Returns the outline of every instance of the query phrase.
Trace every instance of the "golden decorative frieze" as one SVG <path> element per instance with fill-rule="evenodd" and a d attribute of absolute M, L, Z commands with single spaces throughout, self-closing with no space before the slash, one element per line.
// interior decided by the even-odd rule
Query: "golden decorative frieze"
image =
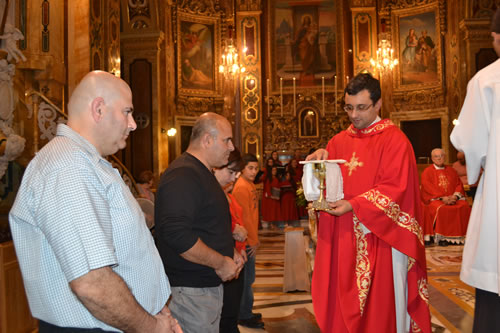
<path fill-rule="evenodd" d="M 356 7 L 375 7 L 376 5 L 376 0 L 350 0 L 350 6 L 351 8 Z"/>
<path fill-rule="evenodd" d="M 178 3 L 177 8 L 185 12 L 197 15 L 209 15 L 216 14 L 220 12 L 220 6 L 218 0 L 213 1 L 211 0 L 179 0 Z"/>
<path fill-rule="evenodd" d="M 198 97 L 179 95 L 177 99 L 177 113 L 182 114 L 188 116 L 198 116 L 203 113 L 208 112 L 214 112 L 219 113 L 221 112 L 224 101 L 222 97 Z"/>
<path fill-rule="evenodd" d="M 400 92 L 394 92 L 393 95 L 394 107 L 397 112 L 402 111 L 415 110 L 419 110 L 426 109 L 434 107 L 439 107 L 444 105 L 444 92 L 441 88 L 429 90 L 430 89 L 422 89 L 410 91 Z"/>

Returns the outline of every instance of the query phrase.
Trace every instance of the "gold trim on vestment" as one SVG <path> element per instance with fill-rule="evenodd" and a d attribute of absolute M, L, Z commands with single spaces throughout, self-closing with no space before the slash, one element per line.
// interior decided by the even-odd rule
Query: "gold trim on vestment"
<path fill-rule="evenodd" d="M 422 229 L 417 220 L 408 213 L 402 212 L 400 206 L 389 197 L 381 193 L 377 190 L 372 189 L 360 195 L 362 197 L 366 199 L 384 212 L 389 218 L 399 226 L 406 229 L 415 234 L 422 245 L 424 245 L 423 234 Z"/>
<path fill-rule="evenodd" d="M 361 223 L 357 217 L 353 213 L 353 221 L 354 231 L 356 239 L 356 275 L 358 291 L 358 295 L 360 304 L 360 313 L 362 317 L 363 313 L 371 283 L 371 278 L 370 263 L 368 257 L 368 250 L 367 252 L 368 243 L 365 235 L 362 229 Z"/>
<path fill-rule="evenodd" d="M 422 331 L 415 321 L 412 318 L 411 320 L 411 332 L 413 333 L 417 333 L 422 332 Z"/>
<path fill-rule="evenodd" d="M 363 129 L 357 129 L 352 125 L 346 130 L 352 134 L 356 134 L 360 133 L 366 135 L 366 134 L 370 134 L 374 132 L 381 131 L 390 126 L 394 125 L 391 121 L 387 120 L 383 121 L 381 121 L 374 126 Z"/>
<path fill-rule="evenodd" d="M 429 296 L 428 291 L 427 280 L 426 278 L 422 278 L 417 281 L 418 285 L 419 296 L 424 300 L 427 305 L 429 304 Z"/>
<path fill-rule="evenodd" d="M 410 257 L 408 257 L 408 267 L 407 271 L 409 272 L 414 265 L 415 265 L 416 261 L 414 258 Z"/>

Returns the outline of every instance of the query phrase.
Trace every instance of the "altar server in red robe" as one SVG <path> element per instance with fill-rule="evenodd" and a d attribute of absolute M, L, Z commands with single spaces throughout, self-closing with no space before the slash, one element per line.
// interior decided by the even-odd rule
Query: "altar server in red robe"
<path fill-rule="evenodd" d="M 449 242 L 454 243 L 463 243 L 464 237 L 467 231 L 467 227 L 471 209 L 468 203 L 465 199 L 465 194 L 462 183 L 455 169 L 449 166 L 444 166 L 445 154 L 441 148 L 436 148 L 431 153 L 431 157 L 433 164 L 426 168 L 421 175 L 421 197 L 424 204 L 423 210 L 424 214 L 424 236 L 425 240 L 430 240 L 429 236 L 436 236 L 436 241 L 441 245 L 447 246 Z"/>
<path fill-rule="evenodd" d="M 281 220 L 280 195 L 280 180 L 277 174 L 277 167 L 275 166 L 270 167 L 268 166 L 265 173 L 262 202 L 262 219 L 269 223 L 270 227 L 277 227 L 277 225 L 273 225 L 273 223 L 277 224 L 276 223 Z"/>
<path fill-rule="evenodd" d="M 308 156 L 306 160 L 341 159 L 348 161 L 340 166 L 343 179 L 344 199 L 330 204 L 331 212 L 321 212 L 318 228 L 317 245 L 312 290 L 313 303 L 317 321 L 322 332 L 361 332 L 431 332 L 428 299 L 425 251 L 422 232 L 418 177 L 414 153 L 409 140 L 389 119 L 380 120 L 378 113 L 382 105 L 380 83 L 369 74 L 361 73 L 349 82 L 345 90 L 345 109 L 352 124 L 348 129 L 333 137 L 325 149 L 320 149 Z"/>
<path fill-rule="evenodd" d="M 280 209 L 281 207 L 281 219 L 286 223 L 292 223 L 299 220 L 298 212 L 296 202 L 296 192 L 297 186 L 294 179 L 292 177 L 290 171 L 286 171 L 283 179 L 280 184 L 281 192 Z"/>

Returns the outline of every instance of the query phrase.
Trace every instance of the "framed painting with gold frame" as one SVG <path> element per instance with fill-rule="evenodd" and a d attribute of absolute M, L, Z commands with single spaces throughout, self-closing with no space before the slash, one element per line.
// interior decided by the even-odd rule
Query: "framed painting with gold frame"
<path fill-rule="evenodd" d="M 179 94 L 183 95 L 198 96 L 212 96 L 221 94 L 221 83 L 220 76 L 218 72 L 218 66 L 220 59 L 221 38 L 220 25 L 220 18 L 218 15 L 212 16 L 205 16 L 195 15 L 179 11 L 177 19 L 177 79 Z"/>
<path fill-rule="evenodd" d="M 277 93 L 280 88 L 280 78 L 283 79 L 283 91 L 291 94 L 293 87 L 293 78 L 296 78 L 296 90 L 313 89 L 322 90 L 322 77 L 325 83 L 325 89 L 332 92 L 334 88 L 334 77 L 337 73 L 337 55 L 339 51 L 339 34 L 342 6 L 341 1 L 327 1 L 305 0 L 300 2 L 289 0 L 268 1 L 269 20 L 267 56 L 269 67 L 269 75 L 273 92 Z"/>
<path fill-rule="evenodd" d="M 399 59 L 399 63 L 394 73 L 394 90 L 412 90 L 416 88 L 434 88 L 442 86 L 442 59 L 440 21 L 439 9 L 437 2 L 433 4 L 411 8 L 396 10 L 393 11 L 392 22 L 394 43 Z"/>

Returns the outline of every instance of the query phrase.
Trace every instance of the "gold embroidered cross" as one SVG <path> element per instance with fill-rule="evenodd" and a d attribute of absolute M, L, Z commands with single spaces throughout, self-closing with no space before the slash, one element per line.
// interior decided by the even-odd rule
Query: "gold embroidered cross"
<path fill-rule="evenodd" d="M 347 175 L 351 176 L 353 171 L 355 171 L 358 166 L 361 167 L 365 164 L 362 162 L 358 162 L 359 158 L 354 155 L 356 154 L 354 151 L 350 161 L 344 164 L 348 167 L 349 171 L 349 174 Z"/>
<path fill-rule="evenodd" d="M 439 187 L 440 187 L 445 190 L 448 188 L 449 183 L 447 178 L 444 174 L 440 174 L 439 177 L 439 184 L 438 182 Z"/>

